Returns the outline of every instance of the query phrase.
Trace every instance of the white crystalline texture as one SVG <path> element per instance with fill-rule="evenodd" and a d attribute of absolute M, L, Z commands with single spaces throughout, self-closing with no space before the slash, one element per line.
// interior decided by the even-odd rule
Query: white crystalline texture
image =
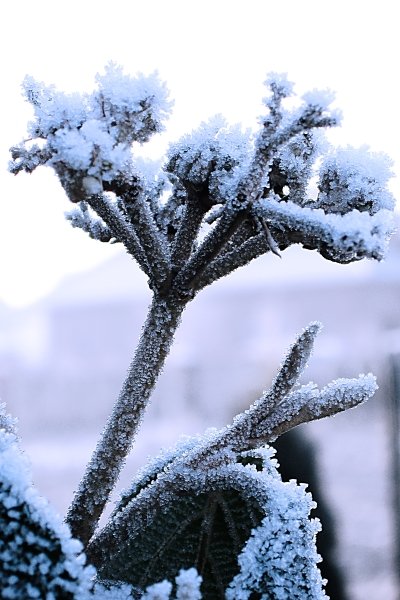
<path fill-rule="evenodd" d="M 314 89 L 303 94 L 302 98 L 308 105 L 317 107 L 322 110 L 326 110 L 335 99 L 335 93 L 328 89 L 322 90 Z"/>
<path fill-rule="evenodd" d="M 84 600 L 132 600 L 132 586 L 125 584 L 120 585 L 110 582 L 110 585 L 106 585 L 98 584 L 95 585 L 93 593 L 88 595 L 87 599 Z"/>
<path fill-rule="evenodd" d="M 130 147 L 133 141 L 146 142 L 152 134 L 162 130 L 163 122 L 170 110 L 170 104 L 165 87 L 160 83 L 156 75 L 132 77 L 124 75 L 121 68 L 111 64 L 105 69 L 105 74 L 97 77 L 98 89 L 90 95 L 68 95 L 36 81 L 30 77 L 26 78 L 24 85 L 26 96 L 34 107 L 35 118 L 28 128 L 32 138 L 41 140 L 41 159 L 38 158 L 38 146 L 30 151 L 21 147 L 16 163 L 20 162 L 22 168 L 30 162 L 34 169 L 35 155 L 37 164 L 53 165 L 57 172 L 67 170 L 71 179 L 73 173 L 82 172 L 101 181 L 109 181 L 130 161 L 131 153 Z"/>
<path fill-rule="evenodd" d="M 201 576 L 199 576 L 197 570 L 194 568 L 186 570 L 181 570 L 175 581 L 176 581 L 177 587 L 176 600 L 201 600 L 202 596 L 200 591 L 200 587 L 202 580 Z"/>
<path fill-rule="evenodd" d="M 269 86 L 271 89 L 275 89 L 280 91 L 282 95 L 286 97 L 290 96 L 293 92 L 293 83 L 288 80 L 286 73 L 281 73 L 271 72 L 265 81 L 265 85 Z"/>
<path fill-rule="evenodd" d="M 320 527 L 318 522 L 309 520 L 308 515 L 313 505 L 310 494 L 306 493 L 303 486 L 298 486 L 293 482 L 285 484 L 271 479 L 269 483 L 270 495 L 267 514 L 260 526 L 254 529 L 250 538 L 239 556 L 240 572 L 232 581 L 226 593 L 227 600 L 248 600 L 254 593 L 258 593 L 260 598 L 266 600 L 273 598 L 277 600 L 298 599 L 322 600 L 328 598 L 323 590 L 323 583 L 320 572 L 316 565 L 319 559 L 315 546 L 315 536 Z"/>
<path fill-rule="evenodd" d="M 354 209 L 367 212 L 372 215 L 383 209 L 393 210 L 395 202 L 393 197 L 386 187 L 388 180 L 391 176 L 391 162 L 385 154 L 369 151 L 367 147 L 356 148 L 340 148 L 333 151 L 323 160 L 320 169 L 320 181 L 319 186 L 320 192 L 316 202 L 316 207 L 321 207 L 326 212 L 339 213 L 344 214 Z"/>
<path fill-rule="evenodd" d="M 169 600 L 172 589 L 172 584 L 166 580 L 163 581 L 150 586 L 146 589 L 145 594 L 142 596 L 143 600 Z"/>
<path fill-rule="evenodd" d="M 16 430 L 17 420 L 6 413 L 6 407 L 5 403 L 0 403 L 0 430 L 4 430 L 4 431 L 9 433 L 16 434 Z"/>
<path fill-rule="evenodd" d="M 302 231 L 302 243 L 316 239 L 316 248 L 322 242 L 327 246 L 330 259 L 339 261 L 367 257 L 381 260 L 385 255 L 390 237 L 394 229 L 393 213 L 391 210 L 381 209 L 373 215 L 354 209 L 344 214 L 328 214 L 321 208 L 301 207 L 289 201 L 285 202 L 270 199 L 260 203 L 260 212 L 265 218 L 274 219 L 277 224 L 281 223 L 288 231 Z"/>
<path fill-rule="evenodd" d="M 141 75 L 135 78 L 125 75 L 120 67 L 111 63 L 106 67 L 104 75 L 98 75 L 96 79 L 99 87 L 99 92 L 93 95 L 93 104 L 97 104 L 98 115 L 100 119 L 105 118 L 111 132 L 122 141 L 130 143 L 134 141 L 144 142 L 148 140 L 151 134 L 162 130 L 162 123 L 169 114 L 171 107 L 166 87 L 159 80 L 156 74 L 148 76 Z"/>
<path fill-rule="evenodd" d="M 252 144 L 249 132 L 243 132 L 239 126 L 229 128 L 222 116 L 216 116 L 206 123 L 202 123 L 200 127 L 171 146 L 168 155 L 167 171 L 171 171 L 180 181 L 185 188 L 201 189 L 206 188 L 210 195 L 210 199 L 215 203 L 222 202 L 230 198 L 235 192 L 239 181 L 249 163 Z"/>
<path fill-rule="evenodd" d="M 332 406 L 343 406 L 343 410 L 347 408 L 351 408 L 356 405 L 372 396 L 378 388 L 375 376 L 371 374 L 361 375 L 357 378 L 349 379 L 340 378 L 332 382 L 321 390 L 319 398 L 313 405 L 313 410 L 316 414 L 327 411 Z"/>

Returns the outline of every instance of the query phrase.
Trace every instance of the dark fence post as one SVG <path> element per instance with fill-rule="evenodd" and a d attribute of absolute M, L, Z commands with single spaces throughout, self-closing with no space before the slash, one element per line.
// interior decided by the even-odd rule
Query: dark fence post
<path fill-rule="evenodd" d="M 389 356 L 389 392 L 388 396 L 390 423 L 390 440 L 391 458 L 392 480 L 393 523 L 394 525 L 394 566 L 398 589 L 400 591 L 400 354 L 395 353 Z"/>

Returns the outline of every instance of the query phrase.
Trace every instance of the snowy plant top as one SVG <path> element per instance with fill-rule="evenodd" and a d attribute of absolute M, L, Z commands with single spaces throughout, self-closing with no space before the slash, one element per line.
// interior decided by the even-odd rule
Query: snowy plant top
<path fill-rule="evenodd" d="M 31 77 L 26 78 L 23 86 L 27 98 L 34 108 L 35 118 L 30 124 L 28 132 L 33 144 L 28 153 L 30 157 L 30 166 L 26 165 L 31 171 L 40 163 L 53 166 L 58 173 L 81 173 L 88 178 L 87 185 L 95 184 L 102 189 L 101 181 L 111 181 L 130 159 L 130 147 L 133 142 L 146 142 L 153 134 L 162 130 L 164 121 L 170 110 L 170 105 L 165 88 L 156 75 L 132 77 L 125 75 L 120 67 L 109 63 L 103 75 L 97 75 L 97 89 L 91 94 L 66 94 L 36 81 Z"/>
<path fill-rule="evenodd" d="M 124 74 L 119 66 L 111 64 L 97 78 L 97 89 L 91 94 L 65 94 L 27 77 L 24 84 L 25 93 L 36 114 L 29 128 L 29 140 L 12 149 L 11 172 L 32 171 L 41 164 L 53 167 L 69 198 L 76 206 L 67 216 L 73 226 L 81 228 L 94 238 L 104 242 L 121 242 L 148 276 L 153 291 L 188 301 L 202 288 L 266 252 L 278 254 L 292 244 L 297 243 L 320 252 L 327 259 L 344 263 L 366 258 L 381 259 L 393 230 L 392 215 L 394 200 L 387 186 L 391 172 L 388 157 L 365 148 L 331 148 L 324 138 L 323 129 L 339 124 L 340 114 L 331 105 L 334 96 L 330 91 L 313 90 L 297 98 L 286 75 L 272 74 L 267 79 L 268 94 L 264 100 L 265 109 L 258 132 L 243 131 L 239 126 L 229 126 L 221 116 L 215 117 L 171 145 L 157 172 L 144 166 L 144 161 L 132 155 L 132 143 L 145 143 L 152 134 L 161 131 L 171 106 L 166 89 L 155 75 L 131 77 Z"/>

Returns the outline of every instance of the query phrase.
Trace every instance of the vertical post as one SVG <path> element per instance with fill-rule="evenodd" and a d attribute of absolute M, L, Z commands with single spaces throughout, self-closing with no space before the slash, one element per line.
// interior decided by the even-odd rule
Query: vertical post
<path fill-rule="evenodd" d="M 400 591 L 400 354 L 392 354 L 389 358 L 389 367 L 390 371 L 389 382 L 389 399 L 390 435 L 391 461 L 392 483 L 392 493 L 394 533 L 394 570 L 396 574 L 398 591 Z"/>

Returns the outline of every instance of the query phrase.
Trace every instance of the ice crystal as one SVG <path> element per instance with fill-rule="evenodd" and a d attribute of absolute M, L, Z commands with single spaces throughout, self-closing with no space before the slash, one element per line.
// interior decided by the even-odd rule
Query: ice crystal
<path fill-rule="evenodd" d="M 257 597 L 267 600 L 305 599 L 320 600 L 327 598 L 323 590 L 323 583 L 320 572 L 316 565 L 320 558 L 316 552 L 315 537 L 320 528 L 318 521 L 308 521 L 308 514 L 313 506 L 310 494 L 306 493 L 303 486 L 296 486 L 294 482 L 284 483 L 271 480 L 269 484 L 269 500 L 266 515 L 259 526 L 253 530 L 251 536 L 238 558 L 240 572 L 234 577 L 226 593 L 227 600 L 247 600 L 257 593 Z"/>

